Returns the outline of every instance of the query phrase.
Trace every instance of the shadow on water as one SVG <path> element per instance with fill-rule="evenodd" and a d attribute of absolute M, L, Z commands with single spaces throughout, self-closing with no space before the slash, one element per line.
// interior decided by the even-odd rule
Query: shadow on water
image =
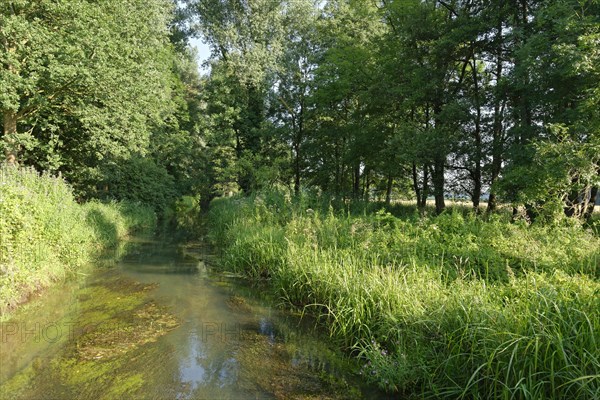
<path fill-rule="evenodd" d="M 361 386 L 357 375 L 352 373 L 353 366 L 316 333 L 313 325 L 270 306 L 261 294 L 234 277 L 212 271 L 206 264 L 211 258 L 209 251 L 202 245 L 184 247 L 151 240 L 132 240 L 127 252 L 113 269 L 94 272 L 86 280 L 68 283 L 27 307 L 2 326 L 0 360 L 3 366 L 0 376 L 0 398 L 88 398 L 92 399 L 137 398 L 154 398 L 201 399 L 216 398 L 243 399 L 374 398 L 380 395 Z"/>

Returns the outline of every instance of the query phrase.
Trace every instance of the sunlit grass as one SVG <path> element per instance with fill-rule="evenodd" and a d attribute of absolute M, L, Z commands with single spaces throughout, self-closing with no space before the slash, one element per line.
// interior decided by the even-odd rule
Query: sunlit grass
<path fill-rule="evenodd" d="M 157 221 L 153 210 L 139 204 L 125 203 L 105 203 L 93 202 L 81 205 L 74 201 L 71 189 L 62 179 L 44 174 L 40 175 L 35 170 L 10 167 L 1 167 L 0 172 L 0 315 L 5 314 L 34 291 L 74 273 L 108 247 L 115 246 L 120 239 L 135 230 L 152 228 Z"/>
<path fill-rule="evenodd" d="M 222 250 L 224 265 L 255 279 L 266 280 L 285 304 L 316 315 L 328 329 L 333 338 L 364 362 L 363 375 L 386 390 L 427 398 L 564 398 L 593 399 L 600 397 L 600 285 L 599 280 L 600 240 L 581 226 L 572 223 L 551 227 L 512 223 L 509 216 L 499 215 L 484 218 L 456 211 L 437 217 L 421 217 L 414 211 L 402 210 L 400 219 L 383 210 L 361 211 L 359 206 L 332 207 L 318 198 L 289 199 L 277 193 L 245 199 L 238 198 L 213 201 L 209 217 L 212 239 Z"/>

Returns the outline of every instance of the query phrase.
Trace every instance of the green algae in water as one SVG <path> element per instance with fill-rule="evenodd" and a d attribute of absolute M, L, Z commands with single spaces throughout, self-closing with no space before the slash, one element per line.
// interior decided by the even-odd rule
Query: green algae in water
<path fill-rule="evenodd" d="M 240 286 L 240 280 L 202 269 L 191 275 L 178 260 L 165 261 L 170 256 L 160 253 L 158 259 L 129 261 L 117 269 L 91 275 L 87 287 L 73 291 L 68 321 L 74 323 L 74 337 L 39 362 L 32 363 L 10 378 L 0 389 L 3 398 L 20 399 L 45 398 L 115 399 L 126 398 L 179 398 L 184 399 L 205 398 L 352 399 L 361 397 L 360 388 L 346 360 L 329 347 L 326 340 L 310 334 L 310 329 L 300 329 L 299 321 L 285 312 L 271 308 L 272 301 L 265 300 L 256 289 Z M 220 335 L 201 335 L 207 323 L 213 327 L 239 327 L 234 333 L 226 331 Z M 153 252 L 139 251 L 143 255 Z"/>
<path fill-rule="evenodd" d="M 325 363 L 311 368 L 303 362 L 293 362 L 294 357 L 288 344 L 281 342 L 272 342 L 269 337 L 258 333 L 246 332 L 244 344 L 237 353 L 237 358 L 241 365 L 248 367 L 241 369 L 241 381 L 251 382 L 263 391 L 272 393 L 276 399 L 356 399 L 361 398 L 361 392 L 359 387 L 350 383 L 343 378 L 337 377 L 326 369 Z"/>
<path fill-rule="evenodd" d="M 0 398 L 5 399 L 13 398 L 16 399 L 23 398 L 23 394 L 31 387 L 30 383 L 34 380 L 36 373 L 33 363 L 24 369 L 16 374 L 13 378 L 6 382 L 0 385 Z"/>
<path fill-rule="evenodd" d="M 110 372 L 118 365 L 118 362 L 111 363 L 105 362 L 86 361 L 75 358 L 71 358 L 69 359 L 60 359 L 56 361 L 55 366 L 60 372 L 61 383 L 62 382 L 69 386 L 76 386 L 80 387 L 91 384 L 97 385 L 103 383 L 110 376 Z"/>
<path fill-rule="evenodd" d="M 0 389 L 3 398 L 70 398 L 74 396 L 86 398 L 118 398 L 132 394 L 143 385 L 143 375 L 139 373 L 132 374 L 126 366 L 130 356 L 138 348 L 157 339 L 178 326 L 179 322 L 166 308 L 158 305 L 147 295 L 157 285 L 145 285 L 117 276 L 112 278 L 109 273 L 100 281 L 78 291 L 78 305 L 74 323 L 73 337 L 68 341 L 59 354 L 54 355 L 50 362 L 34 362 L 3 384 Z"/>
<path fill-rule="evenodd" d="M 120 399 L 131 396 L 137 392 L 144 384 L 144 380 L 143 375 L 138 373 L 120 379 L 117 383 L 112 385 L 107 393 L 100 399 Z"/>

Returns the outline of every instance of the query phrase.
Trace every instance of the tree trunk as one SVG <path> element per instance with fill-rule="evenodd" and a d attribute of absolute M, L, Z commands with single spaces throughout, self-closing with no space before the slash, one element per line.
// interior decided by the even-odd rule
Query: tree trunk
<path fill-rule="evenodd" d="M 369 202 L 370 198 L 369 192 L 370 188 L 370 181 L 371 169 L 366 167 L 365 166 L 364 179 L 364 190 L 363 197 L 366 202 Z"/>
<path fill-rule="evenodd" d="M 385 199 L 386 204 L 390 205 L 391 203 L 391 197 L 393 186 L 393 179 L 392 174 L 388 175 L 386 191 L 386 201 Z M 413 175 L 416 170 L 416 166 L 413 162 Z M 417 196 L 417 202 L 418 200 L 418 194 Z"/>
<path fill-rule="evenodd" d="M 346 185 L 348 181 L 348 168 L 347 164 L 342 161 L 340 161 L 341 165 L 340 186 L 340 191 L 337 193 L 341 193 L 344 202 L 346 201 L 347 197 L 350 193 L 347 189 Z"/>
<path fill-rule="evenodd" d="M 436 213 L 439 214 L 443 212 L 445 208 L 444 187 L 445 180 L 444 175 L 444 165 L 445 161 L 441 156 L 436 156 L 434 163 L 433 173 L 432 177 L 432 181 L 434 186 L 434 193 L 435 201 Z"/>
<path fill-rule="evenodd" d="M 424 209 L 426 207 L 427 203 L 427 199 L 429 195 L 429 165 L 425 164 L 423 167 L 423 184 L 422 188 L 420 204 L 419 203 L 420 208 Z"/>
<path fill-rule="evenodd" d="M 17 116 L 15 112 L 11 110 L 5 110 L 3 113 L 3 139 L 5 147 L 5 159 L 8 165 L 16 165 L 18 161 L 19 146 L 17 140 L 16 136 L 17 132 Z"/>
<path fill-rule="evenodd" d="M 479 207 L 482 191 L 482 172 L 481 161 L 479 160 L 476 164 L 473 178 L 474 182 L 474 188 L 473 192 L 472 199 L 473 208 L 478 215 L 480 211 Z"/>
<path fill-rule="evenodd" d="M 593 214 L 597 200 L 598 196 L 598 187 L 596 186 L 591 188 L 590 197 L 589 202 L 584 213 L 584 218 L 587 220 L 591 218 Z"/>
<path fill-rule="evenodd" d="M 476 126 L 474 137 L 475 143 L 475 168 L 473 172 L 473 181 L 474 185 L 472 197 L 472 201 L 474 210 L 479 214 L 479 207 L 482 190 L 482 144 L 480 128 L 480 107 L 478 107 Z"/>
<path fill-rule="evenodd" d="M 476 115 L 474 136 L 475 148 L 474 150 L 475 154 L 474 158 L 475 164 L 473 175 L 474 188 L 472 196 L 473 209 L 479 214 L 479 206 L 482 188 L 482 154 L 481 121 L 481 108 L 479 95 L 479 79 L 477 71 L 477 63 L 476 61 L 474 45 L 472 45 L 472 49 L 473 63 L 472 72 L 475 94 Z"/>
<path fill-rule="evenodd" d="M 497 209 L 497 198 L 496 194 L 493 190 L 493 188 L 492 188 L 489 195 L 488 201 L 488 205 L 486 211 L 487 213 L 491 213 Z"/>
<path fill-rule="evenodd" d="M 300 191 L 300 164 L 299 145 L 297 142 L 294 147 L 295 147 L 294 173 L 294 192 L 296 196 L 299 195 Z"/>
<path fill-rule="evenodd" d="M 497 196 L 495 190 L 494 185 L 500 175 L 502 164 L 502 136 L 503 126 L 502 119 L 503 107 L 501 107 L 501 98 L 500 93 L 496 93 L 494 101 L 494 110 L 493 133 L 490 190 L 488 202 L 487 213 L 495 211 L 497 207 Z M 496 42 L 496 90 L 498 90 L 498 83 L 502 77 L 503 71 L 503 54 L 502 19 L 498 18 L 496 30 L 497 39 Z"/>
<path fill-rule="evenodd" d="M 501 134 L 502 127 L 500 121 L 498 129 L 501 131 L 497 133 L 495 126 L 494 131 L 494 135 L 492 147 L 492 158 L 490 188 L 490 192 L 488 202 L 487 212 L 490 213 L 494 212 L 497 208 L 497 195 L 494 186 L 498 179 L 502 168 L 502 163 Z"/>
<path fill-rule="evenodd" d="M 433 149 L 435 153 L 433 163 L 432 179 L 435 202 L 436 214 L 441 214 L 445 208 L 445 200 L 444 196 L 445 186 L 445 173 L 446 151 L 443 146 L 439 148 Z M 436 103 L 432 106 L 435 126 L 436 136 L 443 134 L 442 125 L 440 118 L 442 107 L 441 103 Z M 438 96 L 438 101 L 442 97 Z"/>
<path fill-rule="evenodd" d="M 359 162 L 354 166 L 353 177 L 353 195 L 356 200 L 360 197 L 360 176 L 361 178 L 360 169 L 360 162 Z"/>
<path fill-rule="evenodd" d="M 419 184 L 417 170 L 416 163 L 413 162 L 412 168 L 413 186 L 417 200 L 417 207 L 421 208 L 421 192 Z"/>
<path fill-rule="evenodd" d="M 342 185 L 341 183 L 343 174 L 339 155 L 340 153 L 340 146 L 339 141 L 336 140 L 335 147 L 334 146 L 335 169 L 335 186 L 334 184 L 336 195 L 340 194 L 342 190 Z"/>

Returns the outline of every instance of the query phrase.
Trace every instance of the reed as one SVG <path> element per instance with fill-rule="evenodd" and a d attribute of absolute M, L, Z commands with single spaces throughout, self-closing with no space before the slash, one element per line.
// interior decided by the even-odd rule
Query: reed
<path fill-rule="evenodd" d="M 246 198 L 220 199 L 212 203 L 208 218 L 212 241 L 222 250 L 224 266 L 268 283 L 284 304 L 315 315 L 338 343 L 363 362 L 362 375 L 386 390 L 420 398 L 517 398 L 536 399 L 561 398 L 600 399 L 600 285 L 599 279 L 600 241 L 592 232 L 572 223 L 549 227 L 512 223 L 502 215 L 485 219 L 458 210 L 436 217 L 422 217 L 404 210 L 399 218 L 384 210 L 369 212 L 331 205 L 319 198 L 291 199 L 277 192 Z"/>

